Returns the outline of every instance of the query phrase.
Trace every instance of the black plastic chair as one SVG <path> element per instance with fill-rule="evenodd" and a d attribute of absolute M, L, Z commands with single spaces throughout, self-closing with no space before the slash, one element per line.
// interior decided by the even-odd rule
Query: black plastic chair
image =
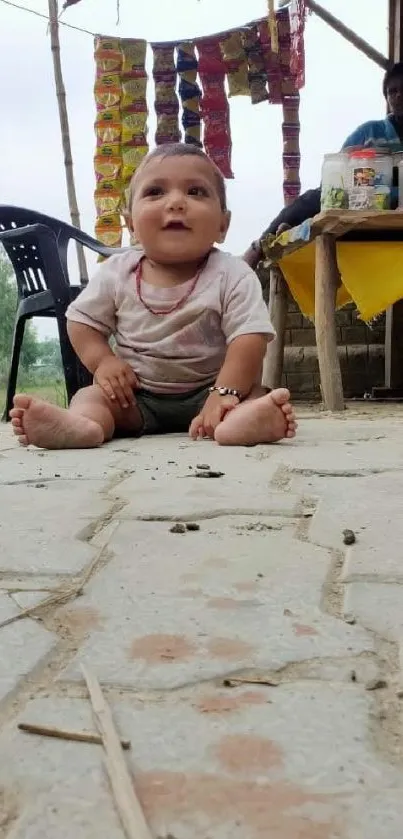
<path fill-rule="evenodd" d="M 33 317 L 55 317 L 57 321 L 68 402 L 79 388 L 91 383 L 93 377 L 83 366 L 76 355 L 68 338 L 65 315 L 67 307 L 83 288 L 83 283 L 70 285 L 68 273 L 67 254 L 69 241 L 73 240 L 106 257 L 120 250 L 105 246 L 73 226 L 24 208 L 0 206 L 0 240 L 14 268 L 18 291 L 18 305 L 16 313 L 5 409 L 3 420 L 7 421 L 15 393 L 20 354 L 26 321 Z"/>

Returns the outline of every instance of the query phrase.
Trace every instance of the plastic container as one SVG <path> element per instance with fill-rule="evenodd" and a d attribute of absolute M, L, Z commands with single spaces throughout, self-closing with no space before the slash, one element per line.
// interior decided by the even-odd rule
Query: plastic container
<path fill-rule="evenodd" d="M 349 208 L 359 210 L 367 209 L 378 210 L 386 210 L 390 208 L 393 172 L 393 163 L 391 154 L 377 152 L 373 149 L 364 149 L 349 153 Z"/>
<path fill-rule="evenodd" d="M 321 196 L 321 210 L 336 209 L 344 209 L 348 208 L 348 158 L 346 154 L 342 153 L 325 155 L 322 167 Z"/>

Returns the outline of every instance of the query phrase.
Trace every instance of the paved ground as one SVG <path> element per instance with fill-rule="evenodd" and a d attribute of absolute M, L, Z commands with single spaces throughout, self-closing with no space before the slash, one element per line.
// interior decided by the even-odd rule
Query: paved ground
<path fill-rule="evenodd" d="M 233 450 L 177 437 L 119 441 L 99 451 L 54 453 L 18 450 L 4 425 L 0 432 L 0 622 L 43 603 L 38 612 L 0 628 L 0 839 L 124 839 L 103 768 L 103 752 L 100 746 L 56 741 L 19 732 L 19 721 L 90 730 L 94 727 L 79 665 L 84 661 L 99 675 L 121 733 L 133 742 L 128 761 L 154 837 L 183 839 L 402 839 L 403 811 L 402 669 L 403 605 L 403 422 L 399 411 L 348 412 L 341 419 L 306 414 L 298 441 L 276 446 Z M 198 463 L 224 473 L 220 478 L 198 478 Z M 199 524 L 198 531 L 170 532 L 176 521 Z M 355 545 L 343 545 L 343 530 L 355 531 Z M 224 684 L 232 675 L 246 680 L 230 688 Z"/>

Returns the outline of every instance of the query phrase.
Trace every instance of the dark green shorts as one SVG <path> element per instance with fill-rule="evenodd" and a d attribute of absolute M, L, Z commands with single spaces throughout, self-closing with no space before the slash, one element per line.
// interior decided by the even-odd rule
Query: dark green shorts
<path fill-rule="evenodd" d="M 151 434 L 180 433 L 187 432 L 193 419 L 201 410 L 209 394 L 209 385 L 185 393 L 175 394 L 160 394 L 141 389 L 135 391 L 136 404 L 143 418 L 143 427 L 139 434 Z"/>

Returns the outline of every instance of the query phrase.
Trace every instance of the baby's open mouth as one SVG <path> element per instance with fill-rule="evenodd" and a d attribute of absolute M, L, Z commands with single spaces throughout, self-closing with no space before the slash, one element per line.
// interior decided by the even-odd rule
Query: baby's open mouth
<path fill-rule="evenodd" d="M 190 228 L 181 221 L 171 221 L 166 224 L 163 229 L 166 230 L 189 230 Z"/>

